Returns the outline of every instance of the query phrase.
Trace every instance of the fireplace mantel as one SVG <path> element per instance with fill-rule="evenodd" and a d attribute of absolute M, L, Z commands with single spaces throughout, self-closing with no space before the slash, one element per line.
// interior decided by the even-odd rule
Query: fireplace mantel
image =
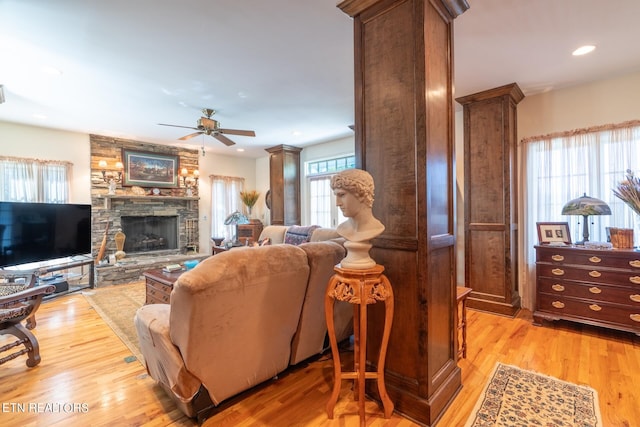
<path fill-rule="evenodd" d="M 147 200 L 151 201 L 160 200 L 166 200 L 179 201 L 183 200 L 189 202 L 198 201 L 200 197 L 194 196 L 165 196 L 135 195 L 114 195 L 101 195 L 97 197 L 100 199 L 104 199 L 104 209 L 111 209 L 111 200 Z"/>

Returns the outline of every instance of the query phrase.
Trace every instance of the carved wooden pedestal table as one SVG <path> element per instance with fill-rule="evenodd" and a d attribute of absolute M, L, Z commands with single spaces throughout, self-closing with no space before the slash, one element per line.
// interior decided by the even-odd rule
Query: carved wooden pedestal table
<path fill-rule="evenodd" d="M 391 329 L 394 306 L 393 292 L 390 282 L 383 273 L 385 267 L 378 265 L 364 270 L 342 268 L 338 265 L 334 267 L 335 273 L 328 283 L 325 301 L 325 312 L 334 365 L 334 384 L 332 393 L 326 408 L 329 419 L 333 419 L 334 408 L 340 392 L 342 379 L 350 379 L 355 381 L 354 388 L 359 408 L 360 425 L 365 426 L 365 413 L 364 409 L 365 391 L 365 379 L 376 379 L 379 395 L 383 405 L 385 418 L 389 418 L 393 412 L 394 406 L 386 391 L 384 379 L 384 370 L 386 354 Z M 354 372 L 342 372 L 333 316 L 335 300 L 344 301 L 354 304 Z M 376 372 L 366 372 L 367 324 L 367 305 L 378 301 L 385 301 L 385 320 L 381 345 Z"/>

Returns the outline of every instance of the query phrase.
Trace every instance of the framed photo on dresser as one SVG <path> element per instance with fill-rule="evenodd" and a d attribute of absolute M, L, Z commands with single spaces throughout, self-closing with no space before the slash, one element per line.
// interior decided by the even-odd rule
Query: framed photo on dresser
<path fill-rule="evenodd" d="M 568 222 L 537 222 L 536 225 L 540 245 L 572 245 Z"/>

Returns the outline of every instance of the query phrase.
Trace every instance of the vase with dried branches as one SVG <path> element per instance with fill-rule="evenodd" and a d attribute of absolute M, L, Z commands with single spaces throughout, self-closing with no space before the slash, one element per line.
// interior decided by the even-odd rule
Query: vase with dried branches
<path fill-rule="evenodd" d="M 241 200 L 248 210 L 249 217 L 251 217 L 252 209 L 256 203 L 259 197 L 260 193 L 255 190 L 248 191 L 241 191 L 240 196 Z"/>
<path fill-rule="evenodd" d="M 618 183 L 617 187 L 613 191 L 614 195 L 630 207 L 636 214 L 640 216 L 640 177 L 635 176 L 632 170 L 626 170 L 626 179 Z"/>

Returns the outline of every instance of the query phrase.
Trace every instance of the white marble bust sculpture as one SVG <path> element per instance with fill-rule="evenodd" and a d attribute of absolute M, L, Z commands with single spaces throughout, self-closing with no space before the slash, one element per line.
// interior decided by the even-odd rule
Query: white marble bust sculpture
<path fill-rule="evenodd" d="M 348 219 L 337 226 L 337 233 L 346 239 L 347 256 L 341 262 L 341 267 L 355 269 L 367 269 L 376 265 L 375 261 L 368 256 L 371 245 L 370 241 L 382 233 L 385 228 L 383 224 L 373 216 L 372 209 L 374 197 L 374 182 L 372 177 L 368 172 L 358 169 L 347 169 L 333 176 L 331 180 L 331 187 L 336 197 L 336 204 Z"/>

